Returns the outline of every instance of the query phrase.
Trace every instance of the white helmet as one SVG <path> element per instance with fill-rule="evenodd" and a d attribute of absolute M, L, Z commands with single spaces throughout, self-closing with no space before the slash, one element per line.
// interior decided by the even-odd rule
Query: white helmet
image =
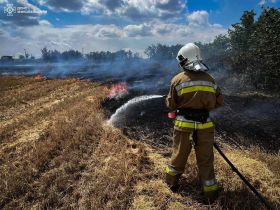
<path fill-rule="evenodd" d="M 189 44 L 184 45 L 179 51 L 176 58 L 178 61 L 180 66 L 183 70 L 200 71 L 207 71 L 208 69 L 206 65 L 202 63 L 202 58 L 200 52 L 200 50 L 198 46 L 192 43 L 187 43 Z"/>

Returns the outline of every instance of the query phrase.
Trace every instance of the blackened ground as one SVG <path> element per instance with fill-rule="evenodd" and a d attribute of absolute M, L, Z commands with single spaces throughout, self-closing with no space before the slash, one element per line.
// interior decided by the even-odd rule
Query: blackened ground
<path fill-rule="evenodd" d="M 212 117 L 215 121 L 217 133 L 224 136 L 226 140 L 233 144 L 238 145 L 248 146 L 253 145 L 257 145 L 266 150 L 270 152 L 275 152 L 277 153 L 280 149 L 280 130 L 278 122 L 277 122 L 280 117 L 280 100 L 274 98 L 261 96 L 249 95 L 243 96 L 227 96 L 225 102 L 225 106 L 222 108 L 214 112 Z"/>
<path fill-rule="evenodd" d="M 225 106 L 211 113 L 211 117 L 215 123 L 216 126 L 217 136 L 222 137 L 223 141 L 236 146 L 244 146 L 257 145 L 269 152 L 278 152 L 280 148 L 280 143 L 279 139 L 280 135 L 280 130 L 277 121 L 280 117 L 280 100 L 267 97 L 252 96 L 243 96 L 225 96 Z M 129 107 L 118 116 L 118 122 L 114 125 L 121 129 L 128 137 L 143 141 L 144 140 L 153 145 L 162 146 L 170 146 L 172 142 L 172 130 L 173 126 L 172 121 L 167 118 L 167 113 L 168 111 L 165 106 L 164 98 L 155 98 L 135 104 Z M 144 93 L 130 92 L 130 94 L 123 98 L 118 100 L 113 99 L 109 99 L 103 103 L 105 113 L 108 118 L 122 105 L 136 96 L 145 95 Z"/>

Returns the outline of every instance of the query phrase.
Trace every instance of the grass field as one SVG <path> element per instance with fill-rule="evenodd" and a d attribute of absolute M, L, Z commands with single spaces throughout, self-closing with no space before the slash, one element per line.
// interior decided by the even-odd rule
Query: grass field
<path fill-rule="evenodd" d="M 204 204 L 201 198 L 194 153 L 192 152 L 188 165 L 181 181 L 181 187 L 178 193 L 172 193 L 164 182 L 164 168 L 171 154 L 171 148 L 161 148 L 127 138 L 118 130 L 107 124 L 101 106 L 102 101 L 106 98 L 106 88 L 99 84 L 75 79 L 35 81 L 32 77 L 0 77 L 0 84 L 0 200 L 0 209 L 148 209 L 264 209 L 264 207 L 242 182 L 216 153 L 215 168 L 218 180 L 221 186 L 221 191 L 218 201 L 211 205 Z M 274 155 L 266 153 L 255 147 L 243 149 L 235 149 L 223 143 L 222 149 L 241 171 L 275 208 L 280 208 L 280 155 Z"/>

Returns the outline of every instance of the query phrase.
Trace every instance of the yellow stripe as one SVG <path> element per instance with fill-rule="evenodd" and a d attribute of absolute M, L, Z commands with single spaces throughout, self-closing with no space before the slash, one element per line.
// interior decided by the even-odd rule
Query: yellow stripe
<path fill-rule="evenodd" d="M 191 128 L 194 129 L 195 127 L 195 123 L 193 122 L 186 122 L 175 120 L 175 126 L 187 128 Z M 213 122 L 208 122 L 203 124 L 201 123 L 197 123 L 196 129 L 197 128 L 198 129 L 205 129 L 210 128 L 214 126 Z"/>
<path fill-rule="evenodd" d="M 172 176 L 175 176 L 175 173 L 172 172 L 169 167 L 166 167 L 166 173 L 167 173 Z"/>
<path fill-rule="evenodd" d="M 183 88 L 177 92 L 177 95 L 180 96 L 184 94 L 185 93 L 193 92 L 198 91 L 202 91 L 216 93 L 216 91 L 213 87 L 207 86 L 190 86 L 192 87 L 187 87 Z"/>
<path fill-rule="evenodd" d="M 214 191 L 218 190 L 218 186 L 219 185 L 215 184 L 210 186 L 205 186 L 204 184 L 203 189 L 203 191 L 206 192 Z"/>

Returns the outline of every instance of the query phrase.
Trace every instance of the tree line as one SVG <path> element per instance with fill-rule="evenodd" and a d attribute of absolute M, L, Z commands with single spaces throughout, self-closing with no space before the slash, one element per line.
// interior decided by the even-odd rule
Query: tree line
<path fill-rule="evenodd" d="M 234 24 L 232 29 L 228 30 L 230 49 L 229 54 L 232 70 L 237 73 L 241 73 L 247 75 L 247 80 L 256 87 L 264 88 L 274 90 L 280 90 L 279 80 L 280 82 L 280 9 L 270 8 L 263 8 L 262 12 L 256 21 L 254 11 L 246 11 L 242 16 L 239 23 Z"/>
<path fill-rule="evenodd" d="M 104 62 L 125 61 L 135 59 L 140 59 L 140 56 L 136 53 L 131 52 L 133 51 L 127 50 L 120 50 L 115 52 L 105 51 L 99 51 L 91 52 L 87 54 L 84 55 L 80 52 L 76 50 L 70 50 L 62 52 L 60 52 L 56 50 L 48 50 L 45 46 L 41 51 L 43 61 L 50 62 L 71 61 L 90 61 L 98 63 L 100 62 Z"/>

